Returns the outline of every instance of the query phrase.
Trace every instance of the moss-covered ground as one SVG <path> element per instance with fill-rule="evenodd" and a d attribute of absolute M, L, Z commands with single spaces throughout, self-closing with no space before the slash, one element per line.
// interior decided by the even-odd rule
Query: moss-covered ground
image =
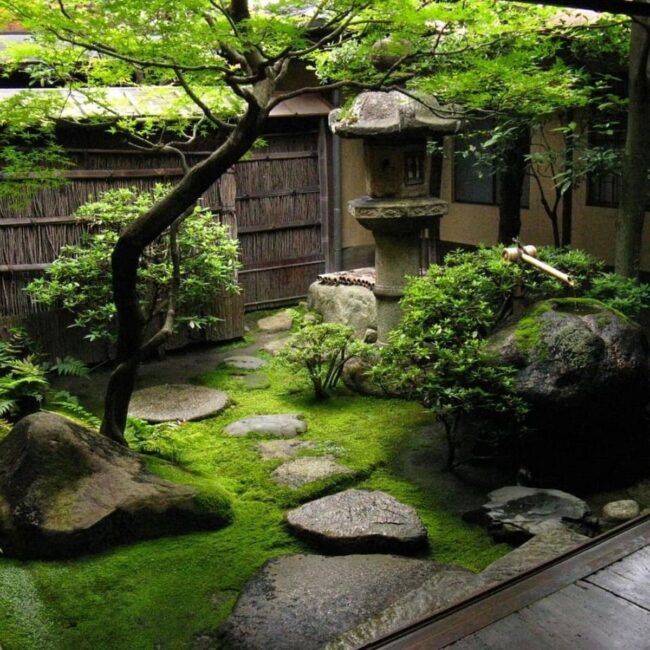
<path fill-rule="evenodd" d="M 308 389 L 287 371 L 272 363 L 266 370 L 272 385 L 262 390 L 246 390 L 232 371 L 216 370 L 198 379 L 201 383 L 228 391 L 233 405 L 219 417 L 174 428 L 150 444 L 176 463 L 152 454 L 147 458 L 152 471 L 167 478 L 230 496 L 234 514 L 233 523 L 219 530 L 142 542 L 74 560 L 51 562 L 19 562 L 0 558 L 0 645 L 3 650 L 137 650 L 192 648 L 193 638 L 213 632 L 229 613 L 243 584 L 269 559 L 284 554 L 314 551 L 295 540 L 282 523 L 286 510 L 306 500 L 349 486 L 382 489 L 416 508 L 428 530 L 432 544 L 423 557 L 479 570 L 508 550 L 493 543 L 481 529 L 467 524 L 449 509 L 449 480 L 437 482 L 434 475 L 421 484 L 412 482 L 403 474 L 399 460 L 421 439 L 421 428 L 430 423 L 430 416 L 414 403 L 357 396 L 344 391 L 324 403 L 311 399 Z M 356 472 L 352 476 L 316 483 L 296 491 L 274 484 L 269 474 L 281 461 L 261 461 L 252 438 L 230 438 L 223 433 L 224 425 L 250 414 L 296 412 L 304 414 L 310 428 L 303 437 L 318 444 L 309 454 L 333 454 Z"/>

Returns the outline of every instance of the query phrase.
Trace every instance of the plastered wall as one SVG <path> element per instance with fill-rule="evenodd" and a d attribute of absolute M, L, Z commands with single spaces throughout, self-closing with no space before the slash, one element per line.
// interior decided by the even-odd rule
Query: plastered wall
<path fill-rule="evenodd" d="M 451 138 L 445 138 L 445 160 L 443 166 L 441 197 L 449 202 L 449 212 L 441 221 L 441 238 L 446 241 L 476 245 L 483 244 L 490 245 L 496 242 L 498 223 L 498 210 L 497 206 L 459 203 L 453 201 L 453 143 Z M 586 185 L 584 183 L 573 192 L 573 246 L 584 249 L 601 258 L 611 266 L 614 261 L 614 248 L 616 209 L 586 206 Z M 344 251 L 366 250 L 374 244 L 371 234 L 360 226 L 348 211 L 347 205 L 350 200 L 366 193 L 364 179 L 363 146 L 361 140 L 342 140 L 342 182 L 343 216 L 342 243 Z M 553 244 L 551 224 L 540 202 L 540 190 L 531 179 L 530 194 L 530 208 L 522 210 L 522 227 L 521 238 L 523 242 L 538 245 Z M 644 229 L 641 265 L 643 271 L 650 271 L 650 222 Z M 547 128 L 546 136 L 552 140 L 554 124 Z M 550 196 L 551 184 L 546 180 L 546 194 Z"/>

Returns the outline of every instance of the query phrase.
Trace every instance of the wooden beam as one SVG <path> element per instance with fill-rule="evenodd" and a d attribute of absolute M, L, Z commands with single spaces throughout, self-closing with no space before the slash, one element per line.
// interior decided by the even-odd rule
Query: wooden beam
<path fill-rule="evenodd" d="M 23 217 L 0 218 L 0 228 L 7 227 L 13 227 L 38 226 L 53 224 L 62 225 L 82 223 L 82 220 L 71 216 L 54 216 L 52 217 L 35 218 Z"/>
<path fill-rule="evenodd" d="M 279 190 L 259 193 L 238 195 L 236 198 L 237 201 L 250 200 L 265 198 L 272 198 L 286 196 L 291 196 L 311 194 L 320 194 L 320 187 L 306 187 L 292 190 Z"/>
<path fill-rule="evenodd" d="M 46 263 L 47 264 L 24 264 L 4 265 L 0 265 L 0 273 L 24 273 L 29 272 L 44 271 L 51 265 Z"/>
<path fill-rule="evenodd" d="M 632 16 L 639 16 L 650 17 L 650 3 L 643 2 L 638 0 L 531 0 L 516 0 L 516 2 L 523 2 L 531 4 L 556 6 L 566 8 L 587 10 Z"/>
<path fill-rule="evenodd" d="M 257 226 L 238 226 L 238 235 L 245 234 L 280 231 L 300 228 L 320 226 L 321 222 L 320 219 L 310 219 L 306 220 L 283 223 L 274 225 Z"/>
<path fill-rule="evenodd" d="M 122 178 L 147 178 L 170 177 L 184 176 L 183 168 L 175 167 L 169 168 L 127 169 L 103 170 L 75 169 L 56 172 L 55 177 L 59 177 L 69 179 L 99 179 Z M 33 179 L 42 179 L 43 175 L 37 172 L 22 174 L 4 174 L 0 173 L 0 179 L 8 181 L 19 181 Z"/>

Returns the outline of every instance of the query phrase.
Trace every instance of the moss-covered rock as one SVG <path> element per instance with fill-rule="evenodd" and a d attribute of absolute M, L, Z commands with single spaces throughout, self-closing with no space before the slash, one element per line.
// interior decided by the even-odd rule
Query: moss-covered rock
<path fill-rule="evenodd" d="M 195 488 L 177 485 L 147 472 L 136 454 L 106 438 L 57 415 L 41 412 L 29 416 L 20 421 L 0 444 L 0 547 L 5 555 L 24 558 L 69 556 L 132 540 L 197 529 L 218 528 L 230 519 L 230 505 L 222 494 L 201 495 Z"/>
<path fill-rule="evenodd" d="M 642 330 L 623 315 L 593 299 L 554 299 L 537 303 L 522 318 L 494 334 L 489 344 L 501 362 L 509 363 L 518 369 L 516 380 L 517 390 L 530 406 L 527 428 L 529 432 L 523 439 L 523 458 L 538 479 L 554 485 L 576 486 L 611 479 L 630 470 L 643 445 L 643 408 L 648 399 L 648 344 Z"/>

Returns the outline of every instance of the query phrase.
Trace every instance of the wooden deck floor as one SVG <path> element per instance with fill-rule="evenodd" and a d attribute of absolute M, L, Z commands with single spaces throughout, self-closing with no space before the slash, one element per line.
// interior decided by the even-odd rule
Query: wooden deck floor
<path fill-rule="evenodd" d="M 432 650 L 445 648 L 452 650 L 650 650 L 650 515 L 596 538 L 582 547 L 532 571 L 475 596 L 471 599 L 378 643 L 367 647 L 395 650 Z"/>

